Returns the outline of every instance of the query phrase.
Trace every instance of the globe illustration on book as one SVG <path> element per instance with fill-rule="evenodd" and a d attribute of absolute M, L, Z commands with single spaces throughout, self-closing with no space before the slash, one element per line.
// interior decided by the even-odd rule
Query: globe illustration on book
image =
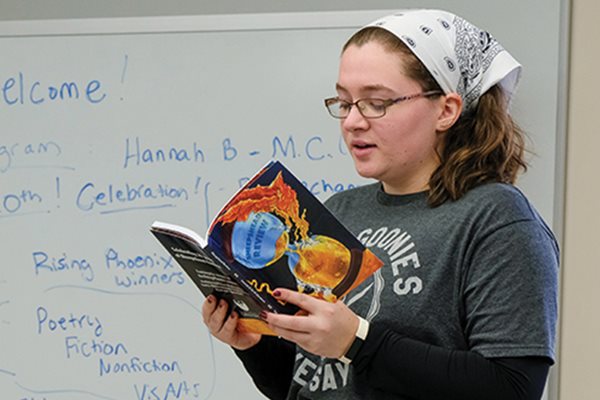
<path fill-rule="evenodd" d="M 296 279 L 299 289 L 306 292 L 314 293 L 323 297 L 337 296 L 345 291 L 356 276 L 353 272 L 359 268 L 361 260 L 361 254 L 352 252 L 340 242 L 332 238 L 322 235 L 302 236 L 298 241 L 290 243 L 289 227 L 284 224 L 277 216 L 267 212 L 251 212 L 245 220 L 239 220 L 234 223 L 231 235 L 231 251 L 234 258 L 240 263 L 250 269 L 260 269 L 268 267 L 285 255 L 291 272 Z"/>
<path fill-rule="evenodd" d="M 245 266 L 252 269 L 259 269 L 268 266 L 279 259 L 285 252 L 288 246 L 289 239 L 286 225 L 278 218 L 270 213 L 262 212 L 257 213 L 251 212 L 246 221 L 235 221 L 231 237 L 231 248 L 234 258 Z"/>

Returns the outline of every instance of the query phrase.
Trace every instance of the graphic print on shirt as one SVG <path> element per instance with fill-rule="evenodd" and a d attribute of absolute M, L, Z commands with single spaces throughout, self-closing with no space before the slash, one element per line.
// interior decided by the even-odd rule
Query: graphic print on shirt
<path fill-rule="evenodd" d="M 398 227 L 392 228 L 386 226 L 375 228 L 366 228 L 357 235 L 358 239 L 367 247 L 374 251 L 384 262 L 384 266 L 358 287 L 348 294 L 344 300 L 347 305 L 364 318 L 370 321 L 380 312 L 382 297 L 397 297 L 418 295 L 423 289 L 423 282 L 419 274 L 421 265 L 415 244 L 410 234 Z M 349 366 L 338 360 L 320 357 L 300 351 L 296 356 L 293 379 L 295 384 L 303 386 L 303 391 L 307 390 L 311 392 L 326 392 L 343 388 L 348 384 L 349 372 Z"/>
<path fill-rule="evenodd" d="M 380 250 L 375 252 L 384 260 L 386 266 L 391 267 L 392 279 L 389 283 L 394 294 L 398 296 L 415 295 L 419 294 L 423 288 L 423 282 L 416 272 L 421 266 L 415 245 L 410 234 L 399 228 L 391 228 L 383 226 L 376 229 L 370 228 L 365 229 L 356 236 L 368 248 L 376 248 Z M 346 303 L 349 306 L 370 293 L 372 297 L 369 311 L 363 317 L 370 321 L 377 315 L 380 309 L 381 295 L 386 283 L 383 269 L 377 271 L 368 287 L 364 288 L 360 287 L 347 296 Z"/>
<path fill-rule="evenodd" d="M 324 392 L 341 389 L 347 385 L 350 366 L 340 361 L 333 359 L 320 358 L 311 354 L 307 354 L 303 353 L 297 353 L 293 379 L 295 383 L 307 389 L 311 392 Z"/>

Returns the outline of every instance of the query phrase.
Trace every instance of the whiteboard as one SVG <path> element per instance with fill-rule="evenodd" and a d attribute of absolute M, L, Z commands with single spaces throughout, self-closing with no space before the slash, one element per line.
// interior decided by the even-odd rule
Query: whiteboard
<path fill-rule="evenodd" d="M 204 233 L 220 205 L 254 172 L 270 158 L 281 159 L 322 201 L 335 192 L 366 183 L 356 175 L 340 137 L 338 123 L 328 116 L 321 99 L 333 95 L 340 47 L 354 29 L 385 13 L 381 11 L 79 20 L 0 23 L 0 52 L 5 56 L 0 66 L 0 217 L 2 265 L 0 271 L 0 392 L 6 400 L 37 399 L 104 399 L 113 400 L 261 398 L 230 349 L 211 338 L 200 320 L 201 297 L 150 234 L 147 228 L 156 219 L 182 224 Z M 550 65 L 543 98 L 530 94 L 541 77 L 523 82 L 514 107 L 534 141 L 556 143 L 557 128 L 547 116 L 556 115 L 557 55 L 552 52 L 525 60 L 536 65 Z M 555 147 L 541 147 L 522 186 L 550 223 L 554 210 L 555 188 L 552 179 L 534 179 L 537 170 L 554 170 Z M 519 111 L 534 103 L 536 113 Z"/>

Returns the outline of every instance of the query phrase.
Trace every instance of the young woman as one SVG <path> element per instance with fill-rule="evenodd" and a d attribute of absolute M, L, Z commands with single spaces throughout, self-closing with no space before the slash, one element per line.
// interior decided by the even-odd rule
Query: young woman
<path fill-rule="evenodd" d="M 512 185 L 521 169 L 525 169 L 523 135 L 508 113 L 509 103 L 522 67 L 490 35 L 451 13 L 434 10 L 411 10 L 382 18 L 354 34 L 345 45 L 341 56 L 336 97 L 325 100 L 329 112 L 341 121 L 342 133 L 359 175 L 376 179 L 378 183 L 339 193 L 328 200 L 327 205 L 387 265 L 338 303 L 330 303 L 283 289 L 276 291 L 280 299 L 301 306 L 306 315 L 293 316 L 265 313 L 264 318 L 281 338 L 236 332 L 237 314 L 226 319 L 227 305 L 210 296 L 203 305 L 203 319 L 213 335 L 234 348 L 260 390 L 272 399 L 540 399 L 549 368 L 553 362 L 557 303 L 558 246 L 551 232 L 522 193 Z"/>

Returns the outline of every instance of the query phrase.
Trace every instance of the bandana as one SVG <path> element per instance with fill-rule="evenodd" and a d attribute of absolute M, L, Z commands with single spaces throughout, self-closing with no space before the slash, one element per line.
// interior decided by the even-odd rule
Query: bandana
<path fill-rule="evenodd" d="M 387 16 L 370 23 L 366 27 L 376 26 L 387 30 L 404 42 L 429 71 L 445 93 L 457 92 L 463 99 L 463 112 L 475 107 L 481 95 L 494 85 L 499 83 L 506 95 L 509 103 L 514 93 L 521 73 L 521 66 L 489 33 L 481 30 L 465 20 L 449 12 L 438 10 L 404 10 L 392 15 Z"/>

